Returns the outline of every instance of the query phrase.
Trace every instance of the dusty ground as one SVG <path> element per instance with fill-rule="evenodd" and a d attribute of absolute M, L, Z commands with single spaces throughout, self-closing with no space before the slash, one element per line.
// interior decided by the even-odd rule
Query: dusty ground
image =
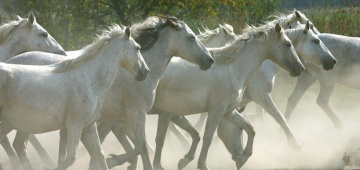
<path fill-rule="evenodd" d="M 302 151 L 294 150 L 287 145 L 286 137 L 273 118 L 266 114 L 263 120 L 252 121 L 257 133 L 255 139 L 253 156 L 248 161 L 242 169 L 336 169 L 345 167 L 343 157 L 345 152 L 350 152 L 350 154 L 360 153 L 353 150 L 357 147 L 360 147 L 360 115 L 359 111 L 360 91 L 348 88 L 338 85 L 335 89 L 330 101 L 330 105 L 344 124 L 344 128 L 341 132 L 335 128 L 322 110 L 315 103 L 319 88 L 319 84 L 314 84 L 307 92 L 295 110 L 289 124 L 295 135 L 302 146 Z M 236 169 L 230 155 L 226 150 L 220 140 L 215 138 L 209 152 L 208 161 L 208 166 L 212 169 Z M 163 152 L 163 166 L 167 169 L 177 169 L 177 162 L 188 151 L 182 147 L 173 134 L 168 137 Z M 295 85 L 295 79 L 289 78 L 286 73 L 280 72 L 276 82 L 275 88 L 272 94 L 275 101 L 281 111 L 285 110 L 287 99 Z M 36 136 L 39 138 L 55 161 L 57 159 L 58 139 L 58 132 L 53 132 Z M 106 153 L 114 153 L 119 154 L 124 152 L 122 148 L 117 142 L 114 136 L 110 135 L 105 142 L 103 146 Z M 147 125 L 147 132 L 148 140 L 154 147 L 155 143 L 156 124 L 157 116 L 148 116 Z M 69 170 L 86 169 L 90 157 L 85 156 L 77 159 L 75 163 Z M 29 146 L 29 155 L 35 169 L 42 169 L 43 166 L 33 148 Z M 0 161 L 7 170 L 9 166 L 8 160 L 3 149 L 0 149 Z M 188 165 L 187 169 L 196 169 L 197 156 L 194 161 Z M 351 163 L 356 164 L 360 164 L 360 160 L 351 155 Z M 253 105 L 249 105 L 244 112 L 254 112 Z M 127 166 L 125 165 L 113 169 L 120 170 L 125 170 Z M 139 169 L 142 169 L 141 159 L 139 159 Z M 197 116 L 192 116 L 192 120 L 197 120 Z M 14 132 L 9 136 L 13 138 Z M 198 148 L 197 155 L 199 154 L 200 148 Z"/>

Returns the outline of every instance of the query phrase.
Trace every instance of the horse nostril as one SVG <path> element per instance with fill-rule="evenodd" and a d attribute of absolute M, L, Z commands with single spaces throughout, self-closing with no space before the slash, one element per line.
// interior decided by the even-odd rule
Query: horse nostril
<path fill-rule="evenodd" d="M 214 63 L 214 59 L 210 58 L 209 61 L 211 64 Z"/>
<path fill-rule="evenodd" d="M 301 72 L 305 70 L 306 69 L 302 66 L 300 70 L 301 70 Z"/>
<path fill-rule="evenodd" d="M 336 62 L 338 61 L 334 59 L 332 62 L 334 64 L 338 63 Z"/>

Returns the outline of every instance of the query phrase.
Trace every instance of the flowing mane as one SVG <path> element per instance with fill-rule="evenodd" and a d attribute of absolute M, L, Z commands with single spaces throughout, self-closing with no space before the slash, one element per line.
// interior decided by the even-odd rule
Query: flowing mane
<path fill-rule="evenodd" d="M 255 39 L 262 42 L 270 39 L 274 39 L 279 38 L 278 36 L 275 36 L 275 25 L 277 24 L 272 23 L 268 23 L 258 27 L 252 26 L 246 26 L 243 34 L 238 36 L 235 41 L 230 44 L 220 48 L 216 50 L 211 50 L 210 52 L 213 57 L 214 58 L 216 63 L 225 65 L 231 63 L 236 59 L 237 55 L 246 45 L 246 43 L 248 43 Z"/>
<path fill-rule="evenodd" d="M 157 41 L 158 40 L 160 31 L 161 31 L 168 26 L 171 26 L 176 28 L 180 28 L 182 26 L 178 23 L 182 22 L 175 17 L 169 16 L 160 15 L 156 16 L 152 16 L 148 17 L 145 21 L 138 23 L 134 24 L 131 28 L 131 34 L 134 39 L 141 47 L 141 51 L 145 51 L 151 48 Z M 177 25 L 171 25 L 171 23 L 175 24 Z"/>
<path fill-rule="evenodd" d="M 109 42 L 117 37 L 121 36 L 125 34 L 125 29 L 123 29 L 118 25 L 114 24 L 116 25 L 110 26 L 108 30 L 104 30 L 102 34 L 99 36 L 97 38 L 93 43 L 87 46 L 82 49 L 84 52 L 79 56 L 75 58 L 65 60 L 58 63 L 54 64 L 55 70 L 54 68 L 53 72 L 65 72 L 77 67 L 86 61 L 92 58 L 99 52 L 101 48 Z"/>
<path fill-rule="evenodd" d="M 207 41 L 219 33 L 220 33 L 221 30 L 226 31 L 230 33 L 234 33 L 233 31 L 233 27 L 230 25 L 225 23 L 224 25 L 219 25 L 219 27 L 215 29 L 211 30 L 206 26 L 202 26 L 204 31 L 201 31 L 198 27 L 199 32 L 199 36 L 198 34 L 197 36 L 201 42 Z"/>
<path fill-rule="evenodd" d="M 27 25 L 28 21 L 28 19 L 24 19 L 19 16 L 17 16 L 18 20 L 11 21 L 1 26 L 0 27 L 0 44 L 4 43 L 10 33 L 17 28 L 23 27 L 23 26 Z"/>
<path fill-rule="evenodd" d="M 295 12 L 296 11 L 289 13 L 291 14 L 284 14 L 277 11 L 278 12 L 276 12 L 268 17 L 269 18 L 273 18 L 273 19 L 269 21 L 265 21 L 264 23 L 266 24 L 270 23 L 274 24 L 278 23 L 284 28 L 285 28 L 289 25 L 288 24 L 297 20 L 299 20 L 300 19 L 296 17 Z"/>

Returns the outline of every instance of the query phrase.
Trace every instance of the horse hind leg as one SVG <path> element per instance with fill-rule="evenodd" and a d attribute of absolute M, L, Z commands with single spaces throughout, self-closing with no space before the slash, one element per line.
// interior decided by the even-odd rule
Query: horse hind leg
<path fill-rule="evenodd" d="M 190 147 L 190 145 L 185 136 L 178 128 L 175 124 L 171 123 L 169 125 L 169 129 L 172 133 L 173 132 L 180 142 L 183 148 L 186 149 Z"/>
<path fill-rule="evenodd" d="M 21 164 L 17 154 L 15 152 L 10 143 L 8 138 L 5 136 L 3 140 L 0 143 L 4 149 L 7 154 L 9 158 L 13 169 L 22 169 L 22 164 Z"/>
<path fill-rule="evenodd" d="M 13 146 L 24 168 L 24 169 L 28 170 L 32 170 L 33 169 L 29 160 L 28 161 L 27 152 L 27 147 L 28 141 L 30 137 L 30 134 L 26 133 L 23 133 L 19 131 L 17 131 L 13 144 Z"/>
<path fill-rule="evenodd" d="M 178 164 L 178 168 L 179 170 L 182 169 L 190 163 L 194 158 L 195 152 L 199 142 L 200 142 L 200 137 L 199 132 L 195 129 L 187 118 L 183 116 L 173 116 L 171 120 L 174 123 L 181 128 L 186 131 L 190 134 L 192 138 L 192 143 L 189 152 L 180 160 Z"/>
<path fill-rule="evenodd" d="M 241 129 L 237 127 L 229 122 L 222 119 L 217 129 L 217 134 L 224 144 L 226 148 L 231 154 L 234 161 L 237 161 L 238 157 L 241 155 L 244 150 L 243 146 L 243 142 L 242 135 L 243 129 Z"/>
<path fill-rule="evenodd" d="M 84 128 L 81 136 L 81 140 L 85 147 L 88 151 L 91 157 L 89 169 L 100 170 L 104 170 L 108 169 L 105 159 L 105 156 L 102 148 L 100 142 L 97 130 L 96 123 L 94 123 Z"/>

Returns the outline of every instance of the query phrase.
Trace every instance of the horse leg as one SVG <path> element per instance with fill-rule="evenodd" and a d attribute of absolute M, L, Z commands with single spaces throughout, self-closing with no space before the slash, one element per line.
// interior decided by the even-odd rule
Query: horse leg
<path fill-rule="evenodd" d="M 158 169 L 163 170 L 165 169 L 161 166 L 161 156 L 164 143 L 166 135 L 167 130 L 172 116 L 169 114 L 163 113 L 159 113 L 158 124 L 157 128 L 156 139 L 155 138 L 156 143 L 155 154 L 153 163 L 154 169 Z"/>
<path fill-rule="evenodd" d="M 153 169 L 151 164 L 147 147 L 147 142 L 145 132 L 146 112 L 127 112 L 127 116 L 129 121 L 130 121 L 132 131 L 133 129 L 135 140 L 135 147 L 136 151 L 140 153 L 142 159 L 144 170 L 151 170 Z"/>
<path fill-rule="evenodd" d="M 316 101 L 319 106 L 323 109 L 329 118 L 330 118 L 337 129 L 342 129 L 343 126 L 340 120 L 339 119 L 331 109 L 329 106 L 329 103 L 330 97 L 333 91 L 335 85 L 336 84 L 329 81 L 320 81 L 320 92 L 318 97 Z"/>
<path fill-rule="evenodd" d="M 207 114 L 205 113 L 201 113 L 197 123 L 196 123 L 194 127 L 199 131 L 201 131 L 205 123 Z"/>
<path fill-rule="evenodd" d="M 275 119 L 277 123 L 281 126 L 285 133 L 288 141 L 291 146 L 297 149 L 301 148 L 301 147 L 295 138 L 285 119 L 280 111 L 276 106 L 273 101 L 271 96 L 270 93 L 265 93 L 267 94 L 263 94 L 259 101 L 255 101 L 259 104 Z"/>
<path fill-rule="evenodd" d="M 290 121 L 289 120 L 291 115 L 297 104 L 300 100 L 304 94 L 307 89 L 315 82 L 316 78 L 311 75 L 308 71 L 304 70 L 302 74 L 297 78 L 297 83 L 294 90 L 288 99 L 288 102 L 286 107 L 285 116 L 286 120 Z"/>
<path fill-rule="evenodd" d="M 171 120 L 174 123 L 178 126 L 186 131 L 190 134 L 192 138 L 192 143 L 189 152 L 185 155 L 183 159 L 180 160 L 178 164 L 178 168 L 179 170 L 184 168 L 188 163 L 194 159 L 195 152 L 197 147 L 200 140 L 200 136 L 198 132 L 192 125 L 185 116 L 173 116 Z"/>
<path fill-rule="evenodd" d="M 108 169 L 107 164 L 106 166 L 105 156 L 102 148 L 100 142 L 97 130 L 96 123 L 94 123 L 84 128 L 81 136 L 81 140 L 85 147 L 88 151 L 91 157 L 89 169 L 100 170 L 104 170 Z"/>
<path fill-rule="evenodd" d="M 239 156 L 244 152 L 243 143 L 242 135 L 243 129 L 237 127 L 224 119 L 222 119 L 217 129 L 217 133 L 219 137 L 222 141 L 227 149 L 231 154 L 232 155 L 232 159 L 236 162 Z"/>
<path fill-rule="evenodd" d="M 224 107 L 218 107 L 216 108 L 210 109 L 205 127 L 205 130 L 203 139 L 203 143 L 202 147 L 198 161 L 198 169 L 205 170 L 207 170 L 208 169 L 206 163 L 207 156 L 208 152 L 210 146 L 216 129 L 219 123 L 225 112 L 226 108 Z"/>
<path fill-rule="evenodd" d="M 228 112 L 224 115 L 224 119 L 229 122 L 241 129 L 244 129 L 247 134 L 248 134 L 248 138 L 247 143 L 245 149 L 236 162 L 237 168 L 238 169 L 240 169 L 246 162 L 248 158 L 252 155 L 253 147 L 253 141 L 255 136 L 255 132 L 252 125 L 246 120 L 234 109 L 232 112 Z"/>
<path fill-rule="evenodd" d="M 65 161 L 66 155 L 67 155 L 66 148 L 67 134 L 67 130 L 65 129 L 61 129 L 59 132 L 60 137 L 59 144 L 59 151 L 58 160 L 58 164 L 60 164 Z"/>
<path fill-rule="evenodd" d="M 6 142 L 7 139 L 7 142 L 9 142 L 7 138 L 7 134 L 11 132 L 13 129 L 13 128 L 5 123 L 1 122 L 0 125 L 0 139 L 1 143 Z M 17 156 L 15 157 L 18 159 L 11 159 L 13 165 L 13 169 L 22 169 L 21 164 Z M 4 145 L 10 145 L 10 149 L 11 147 L 10 143 Z M 17 167 L 15 163 L 19 164 L 18 165 Z M 5 141 L 2 140 L 4 140 L 5 138 Z M 7 147 L 8 149 L 8 146 Z"/>
<path fill-rule="evenodd" d="M 9 141 L 9 140 L 6 135 L 3 140 L 0 143 L 3 147 L 5 151 L 9 157 L 9 159 L 14 170 L 15 169 L 22 169 L 22 166 L 18 157 L 18 156 L 15 152 Z"/>
<path fill-rule="evenodd" d="M 137 166 L 137 157 L 138 153 L 134 150 L 132 146 L 128 140 L 124 131 L 124 128 L 121 127 L 119 123 L 121 122 L 118 122 L 113 126 L 112 131 L 116 137 L 123 147 L 126 152 L 126 154 L 124 155 L 117 155 L 119 156 L 113 155 L 109 155 L 111 156 L 107 158 L 107 163 L 109 168 L 113 168 L 112 167 L 124 164 L 125 162 L 129 162 L 130 164 L 127 169 L 130 170 L 135 170 Z"/>
<path fill-rule="evenodd" d="M 100 142 L 103 143 L 108 134 L 111 132 L 112 128 L 116 123 L 115 121 L 103 121 L 105 122 L 98 123 L 97 128 L 97 129 L 99 136 Z"/>
<path fill-rule="evenodd" d="M 45 165 L 47 167 L 55 167 L 56 165 L 56 164 L 46 151 L 42 146 L 40 142 L 38 140 L 35 135 L 31 134 L 29 140 L 32 145 L 38 153 L 42 161 Z"/>
<path fill-rule="evenodd" d="M 169 126 L 169 130 L 172 131 L 179 140 L 182 145 L 183 148 L 186 149 L 190 147 L 190 145 L 185 136 L 173 123 L 170 123 Z"/>
<path fill-rule="evenodd" d="M 33 169 L 29 160 L 28 161 L 27 152 L 27 147 L 28 141 L 30 137 L 30 134 L 28 133 L 23 133 L 19 131 L 17 131 L 13 144 L 13 147 L 17 153 L 18 156 L 24 168 L 24 169 L 28 170 L 32 170 Z"/>
<path fill-rule="evenodd" d="M 66 142 L 65 147 L 66 145 L 66 150 L 67 154 L 65 160 L 56 167 L 55 170 L 65 170 L 75 162 L 78 146 L 81 137 L 82 129 L 82 128 L 78 126 L 72 126 L 66 128 Z"/>

